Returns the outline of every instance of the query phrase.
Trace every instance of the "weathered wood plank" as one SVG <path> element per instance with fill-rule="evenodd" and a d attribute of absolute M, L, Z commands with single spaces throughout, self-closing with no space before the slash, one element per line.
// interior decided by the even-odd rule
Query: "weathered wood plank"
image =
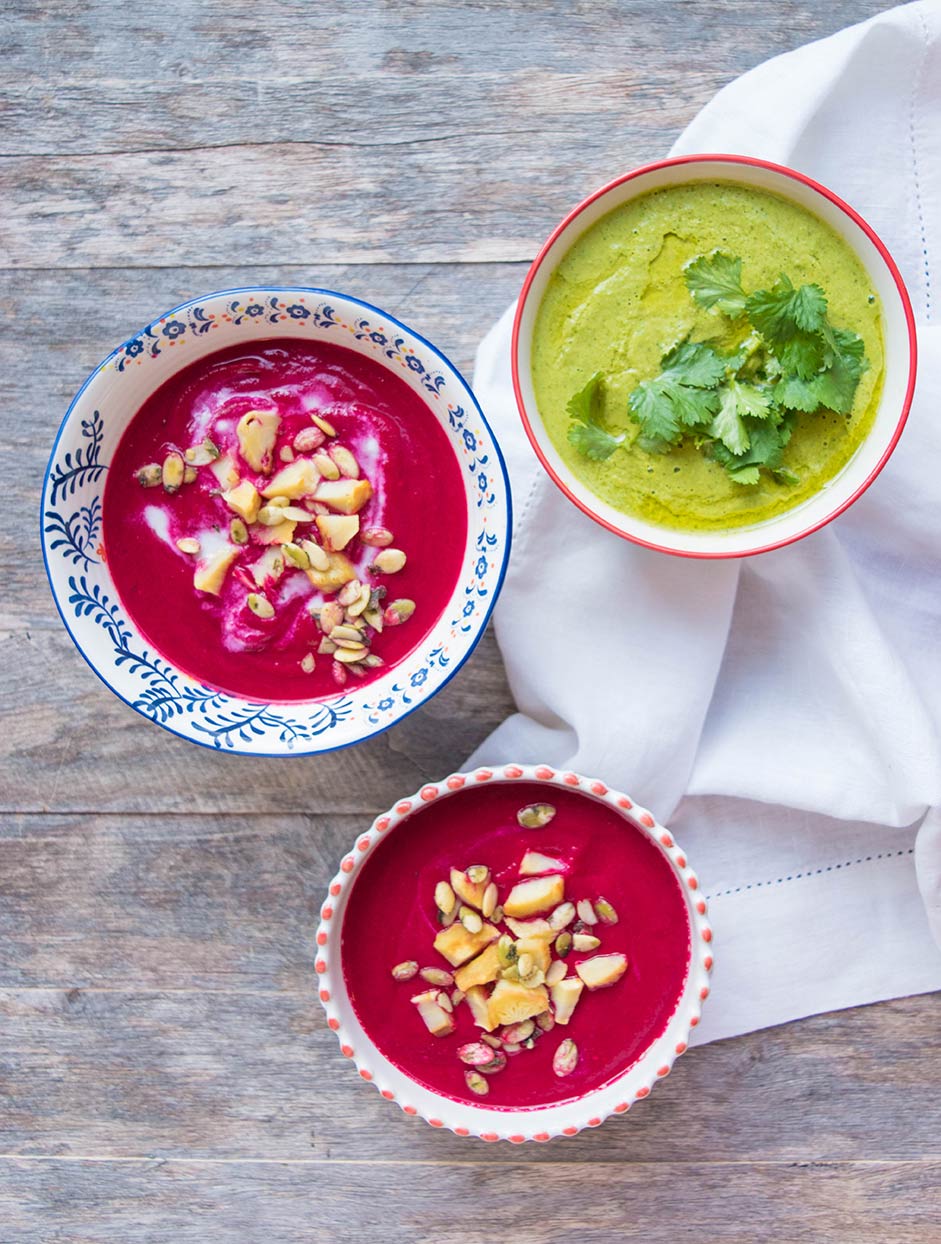
<path fill-rule="evenodd" d="M 69 5 L 57 21 L 35 26 L 22 11 L 12 42 L 12 59 L 41 64 L 56 90 L 36 91 L 33 76 L 9 75 L 6 130 L 20 136 L 0 165 L 8 231 L 0 253 L 3 267 L 112 265 L 118 238 L 122 265 L 213 264 L 226 255 L 263 254 L 271 263 L 366 262 L 402 260 L 527 260 L 553 223 L 587 190 L 632 165 L 664 153 L 678 130 L 724 82 L 763 58 L 881 7 L 845 0 L 822 15 L 810 7 L 730 0 L 714 5 L 613 4 L 500 7 L 389 4 L 336 19 L 290 5 L 272 30 L 252 6 L 237 6 L 220 28 L 177 1 L 156 30 L 145 11 L 102 30 L 110 5 L 91 6 L 86 17 Z M 79 74 L 67 61 L 84 42 L 91 61 Z"/>
<path fill-rule="evenodd" d="M 0 1213 L 19 1244 L 121 1244 L 140 1239 L 152 1244 L 243 1244 L 264 1239 L 272 1244 L 357 1244 L 374 1240 L 390 1244 L 486 1244 L 496 1238 L 536 1244 L 606 1244 L 627 1239 L 663 1244 L 706 1239 L 732 1244 L 935 1244 L 937 1239 L 936 1194 L 941 1162 L 767 1165 L 759 1163 L 670 1165 L 553 1163 L 550 1178 L 535 1178 L 532 1165 L 504 1157 L 500 1164 L 409 1167 L 407 1175 L 400 1164 L 213 1164 L 158 1161 L 134 1163 L 3 1161 L 0 1167 Z"/>

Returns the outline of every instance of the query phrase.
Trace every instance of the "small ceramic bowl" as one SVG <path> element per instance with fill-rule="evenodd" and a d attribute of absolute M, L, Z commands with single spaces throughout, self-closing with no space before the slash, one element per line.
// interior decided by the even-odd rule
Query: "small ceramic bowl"
<path fill-rule="evenodd" d="M 410 1116 L 419 1116 L 432 1126 L 488 1141 L 546 1141 L 600 1125 L 609 1115 L 626 1113 L 637 1102 L 647 1097 L 657 1082 L 668 1075 L 676 1058 L 686 1051 L 691 1030 L 699 1023 L 703 1003 L 709 994 L 714 951 L 706 904 L 688 860 L 672 834 L 647 810 L 599 780 L 544 766 L 505 765 L 452 775 L 439 783 L 429 784 L 377 817 L 370 829 L 359 836 L 329 886 L 316 936 L 316 969 L 319 995 L 331 1030 L 337 1035 L 342 1054 L 353 1062 L 361 1077 Z M 416 1082 L 384 1056 L 360 1024 L 347 992 L 341 958 L 344 915 L 351 890 L 374 845 L 393 834 L 407 832 L 408 815 L 431 801 L 460 799 L 461 791 L 483 783 L 518 783 L 539 782 L 549 791 L 554 787 L 579 792 L 586 800 L 607 804 L 654 844 L 675 873 L 687 908 L 690 930 L 690 959 L 677 1006 L 665 1029 L 631 1066 L 605 1085 L 559 1104 L 515 1109 L 495 1109 L 450 1098 Z"/>
<path fill-rule="evenodd" d="M 181 737 L 207 747 L 254 755 L 318 753 L 357 743 L 394 725 L 440 690 L 468 658 L 484 630 L 502 584 L 510 546 L 510 489 L 500 449 L 471 391 L 459 372 L 433 345 L 382 310 L 348 295 L 314 288 L 268 287 L 227 290 L 191 300 L 157 318 L 110 354 L 86 380 L 68 410 L 55 441 L 43 484 L 41 514 L 43 554 L 53 595 L 65 627 L 88 665 L 117 696 L 145 717 Z M 102 499 L 107 472 L 121 435 L 138 409 L 170 376 L 197 360 L 224 348 L 275 338 L 330 341 L 367 356 L 406 382 L 425 402 L 446 433 L 464 481 L 468 528 L 461 573 L 445 610 L 419 647 L 377 680 L 324 699 L 263 705 L 220 692 L 193 679 L 150 649 L 119 600 L 101 545 Z"/>
<path fill-rule="evenodd" d="M 856 211 L 827 188 L 795 170 L 748 157 L 732 155 L 689 155 L 661 161 L 629 172 L 586 198 L 555 229 L 533 262 L 524 283 L 513 327 L 512 364 L 515 395 L 527 434 L 545 470 L 571 502 L 605 528 L 637 544 L 663 552 L 701 558 L 742 557 L 781 547 L 814 532 L 842 513 L 869 487 L 889 458 L 901 434 L 912 401 L 916 369 L 916 339 L 913 312 L 902 278 L 884 243 Z M 831 227 L 851 247 L 861 261 L 882 304 L 886 371 L 882 395 L 872 428 L 848 464 L 821 491 L 793 509 L 758 524 L 724 531 L 677 531 L 622 513 L 599 498 L 574 475 L 554 446 L 539 415 L 531 374 L 531 343 L 538 309 L 552 273 L 578 238 L 606 214 L 633 199 L 661 188 L 698 181 L 723 181 L 769 191 L 803 206 Z"/>

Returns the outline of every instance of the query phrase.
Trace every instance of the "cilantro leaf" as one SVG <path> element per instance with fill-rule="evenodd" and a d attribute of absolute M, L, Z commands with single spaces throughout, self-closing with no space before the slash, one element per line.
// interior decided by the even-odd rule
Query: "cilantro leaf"
<path fill-rule="evenodd" d="M 612 435 L 596 425 L 573 422 L 568 429 L 568 440 L 580 453 L 595 461 L 606 461 L 624 440 L 624 434 Z"/>
<path fill-rule="evenodd" d="M 747 430 L 739 410 L 737 399 L 731 387 L 727 386 L 720 391 L 720 407 L 712 422 L 711 433 L 734 455 L 741 455 L 749 448 L 750 442 Z"/>
<path fill-rule="evenodd" d="M 695 388 L 712 388 L 721 380 L 730 364 L 730 358 L 719 354 L 710 344 L 703 342 L 691 342 L 683 340 L 660 359 L 663 374 L 669 374 L 680 383 Z"/>
<path fill-rule="evenodd" d="M 669 394 L 669 382 L 665 383 L 661 378 L 641 382 L 632 392 L 628 399 L 629 412 L 640 424 L 644 435 L 655 440 L 676 443 L 681 437 L 678 415 Z"/>
<path fill-rule="evenodd" d="M 728 474 L 734 482 L 744 485 L 754 485 L 758 483 L 760 479 L 760 471 L 758 467 L 754 465 L 749 465 L 729 470 Z"/>
<path fill-rule="evenodd" d="M 768 390 L 750 384 L 731 379 L 727 383 L 728 389 L 734 396 L 740 416 L 746 415 L 759 419 L 765 418 L 771 413 L 772 397 Z"/>
<path fill-rule="evenodd" d="M 603 394 L 603 376 L 601 372 L 596 372 L 588 381 L 583 388 L 570 398 L 566 406 L 566 411 L 573 418 L 586 424 L 597 423 Z"/>
<path fill-rule="evenodd" d="M 717 250 L 708 255 L 699 256 L 685 265 L 684 274 L 687 286 L 695 301 L 707 309 L 716 306 L 723 313 L 733 318 L 741 315 L 745 308 L 746 298 L 741 286 L 742 260 Z"/>
<path fill-rule="evenodd" d="M 820 405 L 844 415 L 850 414 L 859 381 L 867 366 L 864 353 L 864 344 L 861 337 L 849 330 L 828 327 L 828 342 L 831 346 L 833 357 L 830 367 L 819 378 Z"/>
<path fill-rule="evenodd" d="M 750 321 L 769 345 L 785 372 L 796 372 L 801 379 L 808 379 L 821 369 L 827 359 L 827 346 L 823 334 L 826 323 L 827 299 L 818 285 L 805 285 L 796 289 L 786 275 L 782 274 L 770 290 L 757 290 L 747 298 L 746 308 Z"/>

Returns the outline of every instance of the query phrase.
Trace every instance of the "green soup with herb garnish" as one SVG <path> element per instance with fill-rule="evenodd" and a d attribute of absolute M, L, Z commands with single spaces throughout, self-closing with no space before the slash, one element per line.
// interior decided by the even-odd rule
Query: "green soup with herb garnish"
<path fill-rule="evenodd" d="M 871 427 L 883 382 L 883 345 L 880 306 L 857 255 L 828 225 L 804 208 L 772 193 L 728 183 L 699 182 L 657 190 L 610 212 L 578 238 L 552 275 L 537 314 L 532 349 L 533 382 L 541 416 L 560 454 L 579 479 L 610 506 L 659 525 L 682 529 L 722 530 L 757 523 L 798 505 L 825 486 L 845 466 Z"/>

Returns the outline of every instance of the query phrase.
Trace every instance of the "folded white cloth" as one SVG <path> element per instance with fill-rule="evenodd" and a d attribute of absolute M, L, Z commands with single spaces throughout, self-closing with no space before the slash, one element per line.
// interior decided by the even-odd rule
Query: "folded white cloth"
<path fill-rule="evenodd" d="M 749 560 L 705 563 L 670 557 L 632 546 L 583 517 L 542 473 L 524 435 L 512 395 L 509 363 L 511 308 L 478 350 L 474 387 L 506 450 L 516 505 L 515 547 L 494 622 L 518 711 L 483 744 L 471 762 L 543 761 L 602 776 L 667 818 L 696 866 L 709 901 L 716 942 L 716 984 L 696 1039 L 715 1039 L 825 1010 L 941 988 L 941 959 L 928 927 L 941 937 L 941 358 L 941 3 L 925 0 L 889 12 L 761 65 L 720 92 L 683 134 L 672 153 L 731 152 L 760 156 L 807 172 L 855 205 L 884 238 L 905 276 L 918 320 L 920 364 L 916 401 L 897 452 L 870 491 L 841 519 L 796 545 Z M 590 645 L 576 638 L 586 616 L 597 633 Z"/>

